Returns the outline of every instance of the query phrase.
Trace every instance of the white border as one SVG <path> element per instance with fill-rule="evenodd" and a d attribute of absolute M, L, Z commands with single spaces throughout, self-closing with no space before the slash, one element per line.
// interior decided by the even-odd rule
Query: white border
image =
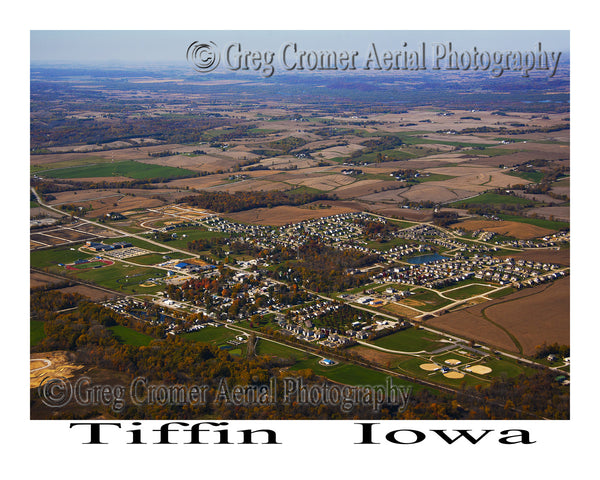
<path fill-rule="evenodd" d="M 9 224 L 4 221 L 3 251 L 19 251 L 4 267 L 11 274 L 2 291 L 9 315 L 5 316 L 5 343 L 12 344 L 4 353 L 3 412 L 8 421 L 2 435 L 6 463 L 22 471 L 65 478 L 81 477 L 102 478 L 111 473 L 153 477 L 187 474 L 233 476 L 256 478 L 345 475 L 358 479 L 382 474 L 398 477 L 412 474 L 431 479 L 436 473 L 450 479 L 476 474 L 489 478 L 522 477 L 526 475 L 561 477 L 592 465 L 594 442 L 590 432 L 596 416 L 593 390 L 595 375 L 593 360 L 597 329 L 597 309 L 592 288 L 587 286 L 597 266 L 587 220 L 595 221 L 591 193 L 597 191 L 597 149 L 590 142 L 598 136 L 591 115 L 596 105 L 597 59 L 591 33 L 598 31 L 593 13 L 559 1 L 540 2 L 505 1 L 486 6 L 485 2 L 349 2 L 329 3 L 313 1 L 293 5 L 282 2 L 231 2 L 209 5 L 199 2 L 132 2 L 108 1 L 87 3 L 71 1 L 31 2 L 17 7 L 18 13 L 5 12 L 3 81 L 6 106 L 2 120 L 5 144 L 3 159 L 9 188 L 2 193 Z M 572 209 L 572 335 L 573 353 L 572 420 L 563 422 L 395 422 L 399 428 L 412 428 L 425 431 L 430 428 L 470 428 L 477 432 L 483 429 L 528 428 L 538 443 L 528 447 L 510 447 L 491 442 L 474 447 L 454 446 L 443 448 L 441 442 L 428 441 L 415 446 L 353 446 L 354 428 L 352 422 L 311 421 L 281 422 L 249 422 L 258 428 L 274 426 L 286 443 L 281 446 L 147 446 L 123 448 L 120 442 L 98 447 L 79 444 L 80 438 L 68 429 L 67 422 L 29 422 L 28 375 L 28 330 L 23 319 L 27 311 L 29 281 L 22 264 L 28 259 L 26 214 L 20 206 L 28 189 L 28 60 L 29 29 L 430 29 L 571 29 L 573 202 Z M 13 168 L 19 173 L 17 182 L 12 182 Z M 12 341 L 16 331 L 19 341 Z"/>

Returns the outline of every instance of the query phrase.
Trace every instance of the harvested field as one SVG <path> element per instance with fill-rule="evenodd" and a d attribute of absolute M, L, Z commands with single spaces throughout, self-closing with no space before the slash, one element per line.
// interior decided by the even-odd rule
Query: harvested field
<path fill-rule="evenodd" d="M 39 243 L 46 245 L 56 245 L 61 244 L 66 242 L 66 240 L 64 239 L 60 239 L 52 236 L 40 234 L 31 234 L 30 238 L 34 241 L 34 242 Z"/>
<path fill-rule="evenodd" d="M 551 284 L 534 288 L 533 294 L 513 301 L 505 301 L 486 308 L 485 313 L 491 320 L 501 325 L 513 334 L 521 344 L 526 355 L 531 355 L 535 353 L 536 346 L 540 345 L 544 342 L 570 345 L 570 328 L 569 315 L 570 293 L 570 279 L 566 277 Z"/>
<path fill-rule="evenodd" d="M 534 249 L 516 253 L 501 258 L 510 258 L 528 260 L 544 263 L 555 263 L 561 265 L 570 265 L 570 249 L 553 250 L 551 249 Z"/>
<path fill-rule="evenodd" d="M 184 155 L 177 155 L 173 156 L 153 158 L 148 158 L 140 161 L 144 163 L 163 166 L 183 168 L 189 170 L 215 172 L 219 170 L 225 170 L 233 166 L 238 162 L 231 158 L 219 156 L 205 155 L 192 156 Z"/>
<path fill-rule="evenodd" d="M 511 334 L 521 346 L 525 355 L 533 354 L 536 346 L 545 342 L 550 343 L 569 344 L 570 340 L 569 300 L 570 296 L 569 277 L 546 285 L 525 289 L 500 299 L 444 315 L 428 321 L 429 325 L 469 338 L 517 353 L 519 348 L 510 337 Z"/>
<path fill-rule="evenodd" d="M 112 294 L 103 290 L 98 289 L 90 286 L 84 285 L 77 285 L 60 289 L 59 291 L 63 293 L 77 293 L 86 297 L 94 301 L 100 301 L 106 298 L 113 298 L 117 296 L 116 294 Z"/>
<path fill-rule="evenodd" d="M 30 288 L 34 288 L 47 285 L 50 285 L 62 282 L 63 280 L 50 275 L 47 275 L 43 273 L 31 271 L 30 274 Z"/>
<path fill-rule="evenodd" d="M 250 179 L 221 185 L 212 189 L 213 190 L 230 192 L 231 193 L 243 191 L 286 191 L 294 188 L 293 186 L 286 183 L 278 182 L 273 182 L 266 180 Z"/>
<path fill-rule="evenodd" d="M 382 365 L 392 365 L 409 357 L 396 354 L 386 352 L 372 348 L 359 345 L 352 347 L 347 351 L 353 352 L 357 354 L 361 357 L 368 361 L 376 363 Z"/>
<path fill-rule="evenodd" d="M 310 188 L 313 188 L 324 191 L 327 191 L 335 189 L 339 187 L 346 186 L 351 184 L 356 180 L 352 177 L 347 175 L 339 174 L 335 174 L 331 175 L 325 175 L 313 178 L 309 178 L 301 181 L 299 184 Z"/>
<path fill-rule="evenodd" d="M 384 188 L 394 187 L 398 187 L 398 182 L 394 181 L 372 179 L 367 180 L 360 180 L 349 185 L 342 186 L 336 189 L 335 192 L 338 197 L 343 199 L 352 198 L 356 198 L 372 194 Z"/>
<path fill-rule="evenodd" d="M 502 235 L 514 237 L 518 239 L 530 239 L 545 236 L 554 232 L 553 230 L 546 229 L 538 226 L 520 222 L 485 220 L 465 220 L 461 222 L 453 224 L 453 228 L 458 228 L 469 231 L 482 230 L 493 232 Z"/>
<path fill-rule="evenodd" d="M 547 207 L 540 207 L 531 209 L 526 211 L 527 216 L 534 213 L 541 217 L 548 219 L 552 217 L 553 220 L 570 222 L 570 206 L 549 206 Z"/>
<path fill-rule="evenodd" d="M 356 211 L 355 209 L 337 206 L 331 206 L 331 208 L 317 208 L 313 209 L 290 206 L 277 206 L 271 209 L 265 208 L 259 208 L 236 213 L 224 214 L 223 216 L 232 220 L 244 223 L 278 226 L 299 222 L 305 220 L 352 212 Z M 325 204 L 325 202 L 320 203 Z"/>
<path fill-rule="evenodd" d="M 366 148 L 360 145 L 354 144 L 347 144 L 349 145 L 331 147 L 320 151 L 317 155 L 318 158 L 321 154 L 323 158 L 327 160 L 340 157 L 349 157 L 353 152 Z"/>
<path fill-rule="evenodd" d="M 481 342 L 487 343 L 506 350 L 517 353 L 518 349 L 509 336 L 501 329 L 485 320 L 480 314 L 481 306 L 475 306 L 455 312 L 447 314 L 441 316 L 427 321 L 426 324 L 434 328 L 440 328 L 444 330 L 467 338 L 471 338 Z"/>

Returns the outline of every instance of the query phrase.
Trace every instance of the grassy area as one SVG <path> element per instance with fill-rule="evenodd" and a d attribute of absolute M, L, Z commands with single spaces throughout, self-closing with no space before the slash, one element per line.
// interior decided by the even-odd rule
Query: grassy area
<path fill-rule="evenodd" d="M 559 230 L 565 228 L 567 228 L 571 225 L 567 222 L 553 221 L 540 218 L 532 218 L 510 215 L 501 214 L 497 216 L 503 220 L 526 223 L 553 230 Z"/>
<path fill-rule="evenodd" d="M 309 358 L 313 356 L 308 353 L 277 343 L 263 339 L 259 339 L 255 351 L 257 355 L 270 355 L 285 358 L 290 358 L 296 361 L 308 360 Z"/>
<path fill-rule="evenodd" d="M 355 386 L 370 386 L 385 385 L 388 376 L 384 374 L 364 367 L 351 364 L 340 363 L 332 366 L 323 366 L 318 363 L 320 358 L 311 355 L 311 358 L 299 362 L 292 366 L 291 370 L 311 369 L 316 374 L 327 378 L 338 383 Z M 393 385 L 408 385 L 412 386 L 414 391 L 422 389 L 421 385 L 411 383 L 391 376 Z"/>
<path fill-rule="evenodd" d="M 126 242 L 130 243 L 134 246 L 158 253 L 169 253 L 168 249 L 162 250 L 160 246 L 141 240 L 137 238 L 129 237 L 119 237 L 115 238 L 104 239 L 103 243 L 110 245 L 120 242 Z"/>
<path fill-rule="evenodd" d="M 44 175 L 49 177 L 66 179 L 87 178 L 120 176 L 136 179 L 163 178 L 168 179 L 194 176 L 196 172 L 176 167 L 163 166 L 143 163 L 131 160 L 91 165 L 69 167 L 49 170 L 44 171 Z"/>
<path fill-rule="evenodd" d="M 461 288 L 444 293 L 445 296 L 452 298 L 456 300 L 460 300 L 465 299 L 488 292 L 494 289 L 494 287 L 492 287 L 481 285 L 472 285 L 468 286 L 462 287 Z"/>
<path fill-rule="evenodd" d="M 494 193 L 484 193 L 475 197 L 454 202 L 449 204 L 449 206 L 474 205 L 482 204 L 483 205 L 495 204 L 518 205 L 532 205 L 535 203 L 529 200 L 511 195 L 502 195 Z"/>
<path fill-rule="evenodd" d="M 131 258 L 127 259 L 127 261 L 143 265 L 153 265 L 165 262 L 164 254 L 156 254 L 152 254 L 144 255 Z M 190 257 L 184 254 L 180 254 L 179 251 L 168 256 L 179 259 L 183 260 Z"/>
<path fill-rule="evenodd" d="M 380 347 L 400 351 L 410 351 L 414 352 L 423 350 L 428 351 L 432 351 L 444 345 L 440 342 L 441 338 L 439 335 L 422 329 L 411 328 L 374 340 L 372 343 Z"/>
<path fill-rule="evenodd" d="M 384 252 L 388 251 L 393 248 L 399 245 L 406 245 L 414 242 L 405 239 L 399 238 L 393 238 L 388 241 L 381 242 L 377 241 L 368 241 L 366 245 L 367 248 L 375 249 Z"/>
<path fill-rule="evenodd" d="M 99 164 L 108 163 L 112 162 L 112 159 L 95 156 L 89 156 L 83 158 L 67 160 L 44 164 L 35 164 L 30 166 L 30 173 L 33 175 L 41 172 L 58 169 L 64 169 L 72 167 L 86 166 L 90 166 L 90 163 Z"/>
<path fill-rule="evenodd" d="M 91 282 L 112 290 L 123 291 L 129 293 L 152 293 L 165 287 L 158 285 L 155 287 L 140 287 L 140 285 L 152 278 L 161 278 L 167 276 L 165 271 L 143 266 L 138 267 L 117 262 L 115 264 L 96 269 L 91 269 L 75 272 L 75 276 L 82 280 Z"/>
<path fill-rule="evenodd" d="M 412 291 L 414 295 L 410 295 L 407 299 L 402 300 L 400 303 L 416 308 L 422 311 L 428 312 L 436 310 L 453 302 L 439 296 L 435 291 L 419 288 Z"/>
<path fill-rule="evenodd" d="M 516 177 L 530 181 L 535 183 L 539 183 L 543 178 L 544 176 L 544 172 L 534 171 L 521 172 L 519 171 L 512 171 L 508 173 L 507 171 L 508 175 Z"/>
<path fill-rule="evenodd" d="M 30 320 L 30 346 L 34 346 L 40 343 L 45 337 L 44 326 L 44 322 L 39 320 Z"/>
<path fill-rule="evenodd" d="M 518 291 L 513 287 L 508 287 L 504 288 L 495 292 L 491 293 L 487 296 L 488 298 L 493 299 L 500 298 L 515 292 L 516 291 Z"/>
<path fill-rule="evenodd" d="M 182 334 L 179 336 L 184 340 L 197 342 L 210 343 L 218 346 L 226 344 L 227 340 L 232 339 L 241 334 L 237 332 L 223 327 L 212 327 L 208 326 L 203 329 L 188 333 Z"/>
<path fill-rule="evenodd" d="M 212 232 L 202 227 L 182 227 L 169 231 L 170 234 L 176 233 L 178 237 L 163 243 L 164 243 L 166 247 L 171 247 L 181 249 L 187 249 L 187 244 L 192 241 L 200 239 L 219 238 L 226 238 L 232 235 L 222 232 Z M 148 237 L 154 240 L 150 234 Z"/>
<path fill-rule="evenodd" d="M 72 263 L 79 259 L 90 259 L 94 256 L 77 251 L 81 244 L 64 246 L 40 250 L 30 251 L 30 258 L 31 266 L 37 268 L 43 268 L 55 266 L 60 263 L 67 264 Z"/>
<path fill-rule="evenodd" d="M 108 328 L 114 333 L 114 334 L 117 339 L 122 343 L 135 346 L 145 346 L 149 344 L 154 338 L 148 335 L 138 332 L 137 331 L 127 327 L 119 325 Z"/>

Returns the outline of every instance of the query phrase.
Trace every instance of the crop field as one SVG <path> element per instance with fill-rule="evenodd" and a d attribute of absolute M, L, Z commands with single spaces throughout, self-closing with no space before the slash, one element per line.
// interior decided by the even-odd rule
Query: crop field
<path fill-rule="evenodd" d="M 503 236 L 513 237 L 519 239 L 529 239 L 541 237 L 551 234 L 556 230 L 545 228 L 540 225 L 533 224 L 505 219 L 501 221 L 483 220 L 466 220 L 452 225 L 452 227 L 459 228 L 469 231 L 482 230 L 496 233 Z"/>
<path fill-rule="evenodd" d="M 495 300 L 441 316 L 427 321 L 428 325 L 511 351 L 532 355 L 537 346 L 545 342 L 549 343 L 569 344 L 569 277 L 552 283 L 516 292 Z"/>
<path fill-rule="evenodd" d="M 266 208 L 259 208 L 223 215 L 227 218 L 237 222 L 264 225 L 280 226 L 301 221 L 357 211 L 351 208 L 339 206 L 330 206 L 330 208 L 314 208 L 314 209 L 291 206 L 277 206 L 270 209 Z M 320 203 L 327 205 L 326 201 Z"/>
<path fill-rule="evenodd" d="M 195 175 L 195 172 L 179 168 L 148 164 L 130 160 L 113 163 L 103 163 L 95 165 L 88 165 L 49 170 L 44 171 L 44 175 L 52 178 L 69 179 L 85 178 L 106 177 L 123 177 L 137 179 L 162 178 L 178 178 Z"/>

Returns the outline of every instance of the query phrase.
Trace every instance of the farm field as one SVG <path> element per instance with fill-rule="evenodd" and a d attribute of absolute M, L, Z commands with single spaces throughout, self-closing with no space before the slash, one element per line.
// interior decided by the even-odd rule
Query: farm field
<path fill-rule="evenodd" d="M 556 342 L 560 344 L 569 344 L 569 277 L 546 285 L 539 286 L 513 293 L 501 298 L 456 312 L 450 313 L 427 321 L 428 325 L 511 351 L 531 356 L 535 351 L 535 347 L 545 342 L 549 344 Z"/>
<path fill-rule="evenodd" d="M 74 179 L 104 177 L 118 177 L 138 179 L 159 178 L 177 178 L 195 175 L 195 172 L 179 168 L 153 165 L 130 160 L 113 163 L 103 163 L 96 165 L 86 165 L 48 170 L 44 170 L 44 175 L 52 178 L 67 179 Z"/>

